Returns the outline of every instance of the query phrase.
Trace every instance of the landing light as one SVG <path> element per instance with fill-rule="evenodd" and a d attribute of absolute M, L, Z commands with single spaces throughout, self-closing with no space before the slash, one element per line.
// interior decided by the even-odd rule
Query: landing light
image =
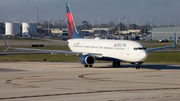
<path fill-rule="evenodd" d="M 97 40 L 102 38 L 99 37 L 94 38 L 97 39 Z"/>

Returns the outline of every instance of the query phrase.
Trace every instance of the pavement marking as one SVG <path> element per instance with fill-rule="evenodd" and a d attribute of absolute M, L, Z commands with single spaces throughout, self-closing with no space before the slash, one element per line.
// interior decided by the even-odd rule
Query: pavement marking
<path fill-rule="evenodd" d="M 84 76 L 91 75 L 95 75 L 93 74 L 82 74 L 84 75 L 79 75 L 79 78 L 90 80 L 102 81 L 115 82 L 120 82 L 133 83 L 139 83 L 152 84 L 158 84 L 171 85 L 180 85 L 178 84 L 166 83 L 162 83 L 148 82 L 143 82 L 129 81 L 124 81 L 110 80 L 104 80 L 104 78 L 98 79 L 100 78 L 89 78 Z M 96 74 L 97 74 L 97 73 L 96 72 Z M 158 88 L 157 87 L 157 89 L 158 89 Z"/>
<path fill-rule="evenodd" d="M 180 87 L 178 88 L 159 88 L 145 89 L 133 89 L 119 90 L 103 90 L 99 91 L 85 92 L 81 92 L 69 93 L 65 93 L 51 94 L 38 95 L 26 96 L 11 97 L 8 97 L 0 98 L 0 100 L 13 99 L 28 98 L 42 97 L 55 96 L 71 95 L 79 95 L 84 94 L 99 93 L 114 92 L 122 92 L 127 91 L 125 92 L 130 91 L 150 91 L 157 90 L 155 91 L 160 90 L 169 90 L 180 89 Z M 162 96 L 167 98 L 168 97 L 174 97 L 172 96 Z M 137 100 L 141 99 L 143 98 L 134 98 Z M 155 97 L 151 97 L 151 99 L 153 98 L 157 98 Z"/>
<path fill-rule="evenodd" d="M 6 83 L 7 84 L 11 84 L 11 81 L 13 80 L 6 80 L 5 84 Z"/>

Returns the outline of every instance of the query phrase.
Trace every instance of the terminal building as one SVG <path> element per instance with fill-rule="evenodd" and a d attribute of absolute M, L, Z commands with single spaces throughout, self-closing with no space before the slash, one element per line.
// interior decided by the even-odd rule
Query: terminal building
<path fill-rule="evenodd" d="M 5 35 L 9 35 L 13 36 L 19 34 L 20 34 L 20 24 L 17 22 L 5 22 Z"/>
<path fill-rule="evenodd" d="M 151 32 L 152 34 L 152 40 L 160 40 L 161 39 L 174 40 L 174 33 L 178 34 L 177 35 L 177 40 L 180 40 L 180 27 L 156 27 L 158 28 L 154 28 L 148 32 Z"/>

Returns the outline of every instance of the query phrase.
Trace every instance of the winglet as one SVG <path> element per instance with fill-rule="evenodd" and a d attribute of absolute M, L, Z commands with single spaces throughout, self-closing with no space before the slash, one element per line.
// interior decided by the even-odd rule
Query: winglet
<path fill-rule="evenodd" d="M 10 48 L 4 37 L 3 35 L 3 37 L 4 41 L 7 47 L 3 52 L 3 53 L 9 49 Z"/>
<path fill-rule="evenodd" d="M 177 40 L 177 36 L 175 32 L 174 35 L 174 46 L 176 50 Z"/>

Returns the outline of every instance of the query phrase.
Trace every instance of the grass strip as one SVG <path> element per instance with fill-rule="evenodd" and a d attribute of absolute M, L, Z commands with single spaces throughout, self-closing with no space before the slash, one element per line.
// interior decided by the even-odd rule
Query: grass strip
<path fill-rule="evenodd" d="M 41 49 L 54 50 L 69 50 L 69 47 L 67 46 L 47 46 L 43 47 L 17 47 L 20 48 L 24 48 L 37 49 Z M 0 50 L 4 50 L 8 47 L 0 47 Z"/>
<path fill-rule="evenodd" d="M 52 62 L 77 62 L 79 61 L 79 57 L 75 55 L 66 56 L 65 54 L 27 54 L 25 55 L 4 55 L 0 56 L 0 61 L 35 61 L 40 62 L 44 61 L 45 58 L 47 60 L 45 61 Z M 148 57 L 145 61 L 145 63 L 180 63 L 180 52 L 153 52 L 154 53 L 150 53 L 149 52 Z M 103 61 L 95 61 L 98 62 L 105 62 Z"/>
<path fill-rule="evenodd" d="M 78 62 L 79 59 L 80 58 L 75 55 L 66 56 L 65 54 L 24 54 L 26 55 L 22 54 L 24 55 L 4 55 L 0 56 L 0 61 L 25 61 L 23 62 L 27 61 L 32 62 L 32 61 L 36 62 L 34 61 L 40 62 L 44 61 L 53 62 Z"/>
<path fill-rule="evenodd" d="M 180 63 L 180 52 L 156 52 L 158 53 L 154 52 L 152 53 L 148 53 L 148 57 L 145 61 L 145 63 Z"/>

